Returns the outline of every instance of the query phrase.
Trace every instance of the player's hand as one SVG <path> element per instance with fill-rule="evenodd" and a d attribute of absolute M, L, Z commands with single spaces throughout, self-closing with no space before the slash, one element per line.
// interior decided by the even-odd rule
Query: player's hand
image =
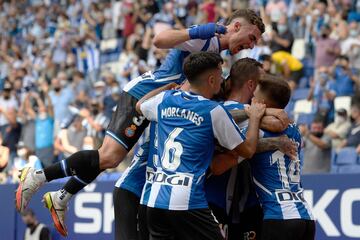
<path fill-rule="evenodd" d="M 227 32 L 227 28 L 225 26 L 214 23 L 206 23 L 208 24 L 198 25 L 200 26 L 195 26 L 189 29 L 189 35 L 191 39 L 201 39 L 206 40 L 215 36 L 215 34 L 224 34 Z"/>
<path fill-rule="evenodd" d="M 180 88 L 180 87 L 181 86 L 176 83 L 170 83 L 166 85 L 166 90 L 174 90 Z"/>
<path fill-rule="evenodd" d="M 255 120 L 260 120 L 263 116 L 265 114 L 266 106 L 264 103 L 259 102 L 253 98 L 251 104 L 248 109 L 249 114 L 249 118 Z"/>
<path fill-rule="evenodd" d="M 283 135 L 279 137 L 279 141 L 278 148 L 281 152 L 290 157 L 291 160 L 297 160 L 297 155 L 298 157 L 297 151 L 298 146 L 297 146 L 296 142 L 288 138 L 286 135 Z"/>

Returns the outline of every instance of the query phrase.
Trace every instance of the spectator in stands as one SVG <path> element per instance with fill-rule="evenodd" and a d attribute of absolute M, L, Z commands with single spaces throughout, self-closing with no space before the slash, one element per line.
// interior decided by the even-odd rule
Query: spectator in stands
<path fill-rule="evenodd" d="M 26 209 L 22 214 L 22 219 L 23 221 L 26 225 L 24 240 L 50 240 L 51 238 L 49 229 L 43 224 L 38 221 L 33 210 L 29 209 Z"/>
<path fill-rule="evenodd" d="M 52 90 L 50 90 L 49 95 L 53 104 L 54 108 L 55 130 L 55 134 L 59 131 L 60 123 L 65 119 L 69 118 L 71 115 L 71 113 L 68 107 L 70 104 L 74 99 L 73 91 L 72 90 L 68 88 L 64 88 L 64 87 L 66 83 L 61 83 L 59 79 L 55 78 L 51 81 Z"/>
<path fill-rule="evenodd" d="M 267 15 L 270 16 L 271 22 L 275 23 L 279 21 L 283 15 L 287 13 L 287 6 L 285 1 L 283 0 L 270 0 L 266 5 L 266 6 L 265 10 Z"/>
<path fill-rule="evenodd" d="M 105 82 L 100 80 L 94 83 L 93 88 L 90 93 L 90 97 L 98 99 L 101 102 L 103 102 L 106 95 L 107 89 L 106 84 Z"/>
<path fill-rule="evenodd" d="M 351 117 L 352 125 L 346 140 L 345 139 L 341 145 L 341 147 L 355 147 L 358 154 L 360 154 L 360 100 L 354 98 L 352 102 L 351 109 Z"/>
<path fill-rule="evenodd" d="M 12 90 L 12 86 L 9 82 L 5 82 L 3 91 L 0 97 L 0 131 L 3 137 L 3 145 L 9 148 L 10 152 L 10 164 L 8 164 L 7 168 L 11 167 L 14 158 L 16 154 L 16 145 L 19 140 L 21 132 L 21 127 L 18 123 L 16 118 L 17 114 L 18 104 Z"/>
<path fill-rule="evenodd" d="M 0 129 L 3 134 L 4 134 L 9 131 L 9 126 L 14 125 L 16 125 L 16 118 L 18 106 L 16 99 L 12 90 L 12 85 L 8 82 L 7 81 L 4 85 L 2 93 L 0 97 Z"/>
<path fill-rule="evenodd" d="M 318 32 L 314 32 L 314 35 L 316 39 L 315 65 L 316 70 L 317 69 L 324 66 L 329 67 L 333 65 L 337 57 L 340 53 L 340 46 L 338 41 L 329 37 L 331 32 L 331 29 L 329 25 L 324 25 L 321 29 L 321 36 L 318 36 Z"/>
<path fill-rule="evenodd" d="M 84 138 L 86 137 L 87 133 L 86 129 L 84 128 L 82 124 L 83 119 L 81 116 L 75 115 L 73 121 L 69 127 L 61 130 L 56 138 L 54 143 L 55 149 L 63 154 L 65 158 L 78 151 L 82 149 Z"/>
<path fill-rule="evenodd" d="M 16 156 L 14 160 L 14 163 L 11 170 L 11 174 L 13 178 L 13 181 L 17 182 L 19 180 L 17 176 L 19 175 L 19 171 L 25 167 L 32 167 L 36 169 L 42 169 L 43 167 L 41 162 L 34 152 L 22 142 L 20 141 L 17 145 L 17 149 Z"/>
<path fill-rule="evenodd" d="M 332 122 L 334 117 L 334 100 L 336 96 L 336 89 L 334 80 L 330 78 L 330 77 L 327 73 L 327 67 L 322 67 L 317 71 L 319 72 L 317 80 L 312 80 L 310 84 L 310 89 L 308 97 L 308 100 L 312 100 L 313 112 L 317 113 L 325 118 L 327 122 Z"/>
<path fill-rule="evenodd" d="M 290 81 L 290 87 L 293 89 L 297 86 L 300 80 L 303 75 L 303 64 L 297 59 L 288 52 L 284 51 L 276 51 L 278 52 L 274 52 L 271 56 L 272 62 L 276 64 L 277 68 L 284 77 Z"/>
<path fill-rule="evenodd" d="M 342 55 L 338 57 L 334 63 L 334 64 L 331 69 L 330 67 L 330 72 L 333 76 L 335 80 L 335 88 L 337 96 L 350 96 L 354 95 L 354 90 L 355 82 L 359 80 L 359 77 L 357 76 L 355 71 L 350 68 L 349 59 L 348 57 Z"/>
<path fill-rule="evenodd" d="M 87 136 L 94 138 L 95 144 L 96 147 L 100 147 L 100 143 L 101 144 L 104 137 L 105 131 L 109 123 L 109 119 L 104 115 L 102 103 L 95 99 L 94 99 L 90 101 L 90 105 L 88 109 L 85 108 L 81 110 L 79 114 L 84 118 L 83 126 L 87 129 Z"/>
<path fill-rule="evenodd" d="M 271 39 L 270 43 L 270 47 L 273 53 L 274 52 L 281 51 L 285 51 L 289 53 L 291 53 L 292 46 L 294 41 L 294 37 L 287 23 L 287 18 L 286 14 L 283 14 L 280 18 L 276 25 L 274 27 L 273 31 L 271 31 L 270 38 Z"/>
<path fill-rule="evenodd" d="M 341 50 L 341 54 L 343 55 L 347 55 L 350 51 L 352 46 L 355 45 L 360 45 L 359 32 L 359 26 L 357 22 L 356 21 L 352 21 L 347 25 L 346 26 L 344 30 L 345 30 L 344 36 L 341 42 L 340 41 Z"/>
<path fill-rule="evenodd" d="M 303 20 L 302 16 L 306 10 L 306 4 L 304 1 L 298 0 L 291 0 L 289 6 L 288 14 L 289 20 L 289 27 L 294 35 L 295 38 L 300 38 L 304 37 L 304 32 L 305 30 L 303 26 Z"/>
<path fill-rule="evenodd" d="M 324 120 L 321 116 L 317 116 L 313 121 L 309 130 L 306 125 L 300 125 L 299 128 L 301 133 L 303 137 L 304 150 L 304 154 L 303 173 L 325 173 L 330 171 L 331 142 L 331 138 L 324 134 Z"/>
<path fill-rule="evenodd" d="M 273 64 L 272 59 L 270 55 L 265 54 L 260 56 L 259 61 L 261 62 L 263 66 L 262 67 L 265 72 L 265 73 L 272 74 L 275 72 L 274 68 L 275 66 Z"/>
<path fill-rule="evenodd" d="M 120 88 L 116 86 L 115 86 L 111 88 L 111 94 L 105 97 L 104 102 L 104 111 L 106 116 L 110 119 L 111 119 L 112 112 L 115 111 L 114 107 L 115 109 L 118 100 L 120 96 Z"/>
<path fill-rule="evenodd" d="M 2 171 L 7 167 L 9 160 L 9 152 L 10 154 L 9 148 L 6 147 L 2 145 L 3 141 L 2 135 L 0 132 L 0 172 L 4 172 Z"/>
<path fill-rule="evenodd" d="M 332 139 L 331 141 L 332 149 L 336 149 L 340 147 L 340 145 L 346 137 L 348 134 L 351 127 L 351 124 L 348 118 L 346 109 L 342 108 L 341 108 L 336 111 L 336 114 L 335 121 L 327 126 L 324 131 L 324 134 L 328 136 Z"/>
<path fill-rule="evenodd" d="M 53 146 L 54 142 L 54 117 L 53 106 L 50 98 L 48 94 L 48 87 L 46 83 L 41 90 L 40 94 L 34 94 L 34 98 L 36 99 L 38 110 L 39 111 L 31 113 L 35 118 L 35 151 L 36 155 L 40 160 L 44 168 L 51 165 L 54 159 L 54 150 Z"/>

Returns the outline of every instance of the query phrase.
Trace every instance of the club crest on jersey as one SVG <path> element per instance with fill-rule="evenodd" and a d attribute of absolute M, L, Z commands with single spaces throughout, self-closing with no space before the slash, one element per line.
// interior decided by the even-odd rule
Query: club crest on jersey
<path fill-rule="evenodd" d="M 130 138 L 134 136 L 135 134 L 135 132 L 137 128 L 133 123 L 132 125 L 126 128 L 125 131 L 125 135 Z"/>

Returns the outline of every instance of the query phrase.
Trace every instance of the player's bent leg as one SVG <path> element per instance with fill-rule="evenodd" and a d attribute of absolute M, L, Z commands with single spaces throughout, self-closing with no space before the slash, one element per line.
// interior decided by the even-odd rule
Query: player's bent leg
<path fill-rule="evenodd" d="M 115 222 L 115 240 L 137 240 L 138 233 L 137 229 L 138 223 L 137 219 L 138 215 L 138 208 L 140 199 L 136 195 L 129 191 L 121 188 L 115 187 L 113 193 L 114 208 Z"/>
<path fill-rule="evenodd" d="M 113 168 L 117 167 L 120 162 L 125 158 L 128 152 L 128 150 L 122 145 L 117 142 L 114 138 L 109 135 L 106 135 L 104 139 L 103 144 L 98 151 L 99 151 L 99 159 L 100 157 L 99 167 L 104 170 L 109 168 Z"/>

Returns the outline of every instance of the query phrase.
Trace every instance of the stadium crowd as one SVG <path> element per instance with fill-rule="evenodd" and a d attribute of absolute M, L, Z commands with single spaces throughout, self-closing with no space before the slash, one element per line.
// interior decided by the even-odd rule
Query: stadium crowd
<path fill-rule="evenodd" d="M 0 182 L 17 181 L 18 171 L 26 165 L 41 168 L 81 150 L 95 149 L 99 147 L 122 88 L 128 81 L 160 65 L 166 54 L 166 50 L 155 48 L 152 43 L 152 35 L 170 28 L 186 28 L 192 25 L 210 22 L 224 22 L 234 9 L 249 7 L 258 11 L 266 25 L 266 31 L 257 46 L 250 50 L 244 50 L 234 56 L 225 51 L 221 54 L 225 60 L 223 67 L 225 77 L 229 72 L 232 62 L 242 57 L 251 57 L 262 62 L 266 72 L 287 78 L 293 90 L 292 100 L 287 108 L 289 114 L 298 124 L 304 139 L 304 173 L 327 172 L 337 172 L 337 166 L 333 166 L 332 155 L 341 148 L 350 147 L 360 155 L 360 27 L 360 1 L 340 0 L 317 1 L 281 0 L 258 1 L 204 0 L 175 0 L 171 1 L 137 0 L 112 1 L 108 0 L 21 0 L 17 1 L 0 1 L 0 170 Z"/>

